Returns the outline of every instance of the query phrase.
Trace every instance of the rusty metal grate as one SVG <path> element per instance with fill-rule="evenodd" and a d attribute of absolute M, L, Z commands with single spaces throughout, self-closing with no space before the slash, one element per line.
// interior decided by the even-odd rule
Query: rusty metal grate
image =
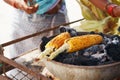
<path fill-rule="evenodd" d="M 14 74 L 11 74 L 11 72 L 9 77 L 13 80 L 38 80 L 36 78 L 30 75 L 29 74 L 18 69 L 16 69 L 12 72 L 14 72 Z"/>
<path fill-rule="evenodd" d="M 35 76 L 31 76 L 31 75 L 17 68 L 15 68 L 10 71 L 7 72 L 9 73 L 6 73 L 8 77 L 12 79 L 13 80 L 38 80 Z M 45 66 L 35 66 L 31 65 L 32 62 L 30 60 L 29 62 L 25 62 L 23 63 L 24 65 L 25 66 L 31 70 L 32 70 L 38 73 L 41 73 L 44 67 Z"/>

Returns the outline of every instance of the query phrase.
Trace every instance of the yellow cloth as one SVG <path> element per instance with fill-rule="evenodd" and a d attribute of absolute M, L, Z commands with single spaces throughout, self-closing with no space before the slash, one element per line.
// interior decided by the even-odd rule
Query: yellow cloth
<path fill-rule="evenodd" d="M 85 19 L 84 21 L 81 21 L 81 26 L 80 24 L 79 28 L 83 30 L 81 31 L 93 31 L 106 33 L 115 34 L 119 34 L 118 30 L 117 30 L 120 24 L 118 24 L 119 20 L 118 18 L 114 18 L 110 16 L 105 12 L 104 12 L 95 6 L 90 2 L 88 1 L 90 0 L 77 0 L 80 5 L 82 13 L 82 14 Z M 112 0 L 112 2 L 118 4 L 118 5 L 120 4 L 120 0 Z M 75 29 L 77 28 L 78 32 L 79 31 L 78 27 L 74 27 L 76 28 Z"/>

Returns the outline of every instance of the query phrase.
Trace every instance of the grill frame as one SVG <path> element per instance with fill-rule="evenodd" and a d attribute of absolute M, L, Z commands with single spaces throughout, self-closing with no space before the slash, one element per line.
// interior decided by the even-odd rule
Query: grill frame
<path fill-rule="evenodd" d="M 39 80 L 48 80 L 48 78 L 41 74 L 39 74 L 31 69 L 27 67 L 17 63 L 18 62 L 13 61 L 16 59 L 20 57 L 21 56 L 18 56 L 12 59 L 8 59 L 8 58 L 4 56 L 4 47 L 7 47 L 8 46 L 24 40 L 34 37 L 46 32 L 55 30 L 62 26 L 64 26 L 78 22 L 83 20 L 85 19 L 81 19 L 71 22 L 66 23 L 55 26 L 51 28 L 49 28 L 40 32 L 34 33 L 30 35 L 25 36 L 11 41 L 1 44 L 0 45 L 0 58 L 1 56 L 0 61 L 0 66 L 1 64 L 0 69 L 0 77 L 5 78 L 6 78 L 6 79 L 7 80 L 7 79 L 8 78 L 11 80 L 13 79 L 11 79 L 6 75 L 8 74 L 5 73 L 11 70 L 16 68 L 19 69 L 20 69 L 17 74 L 22 72 L 20 71 L 23 71 L 27 73 L 27 75 L 32 75 Z M 14 79 L 17 75 L 14 75 L 16 76 L 13 76 Z M 22 74 L 24 75 L 23 72 Z M 21 78 L 20 80 L 22 80 Z"/>

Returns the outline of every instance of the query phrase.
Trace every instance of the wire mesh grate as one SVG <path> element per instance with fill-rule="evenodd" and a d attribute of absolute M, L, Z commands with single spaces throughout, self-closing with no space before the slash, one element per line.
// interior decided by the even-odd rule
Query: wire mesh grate
<path fill-rule="evenodd" d="M 33 76 L 29 75 L 29 74 L 18 69 L 15 69 L 9 72 L 11 73 L 8 74 L 8 78 L 9 77 L 13 80 L 38 80 Z"/>

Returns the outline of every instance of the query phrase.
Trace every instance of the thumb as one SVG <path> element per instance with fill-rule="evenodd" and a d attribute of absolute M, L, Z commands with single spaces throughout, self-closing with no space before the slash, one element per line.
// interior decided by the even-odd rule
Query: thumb
<path fill-rule="evenodd" d="M 23 0 L 23 4 L 24 6 L 28 7 L 28 0 Z M 30 1 L 30 0 L 29 0 Z M 31 0 L 32 1 L 32 0 Z"/>
<path fill-rule="evenodd" d="M 28 0 L 23 0 L 23 4 L 24 8 L 28 8 Z"/>

